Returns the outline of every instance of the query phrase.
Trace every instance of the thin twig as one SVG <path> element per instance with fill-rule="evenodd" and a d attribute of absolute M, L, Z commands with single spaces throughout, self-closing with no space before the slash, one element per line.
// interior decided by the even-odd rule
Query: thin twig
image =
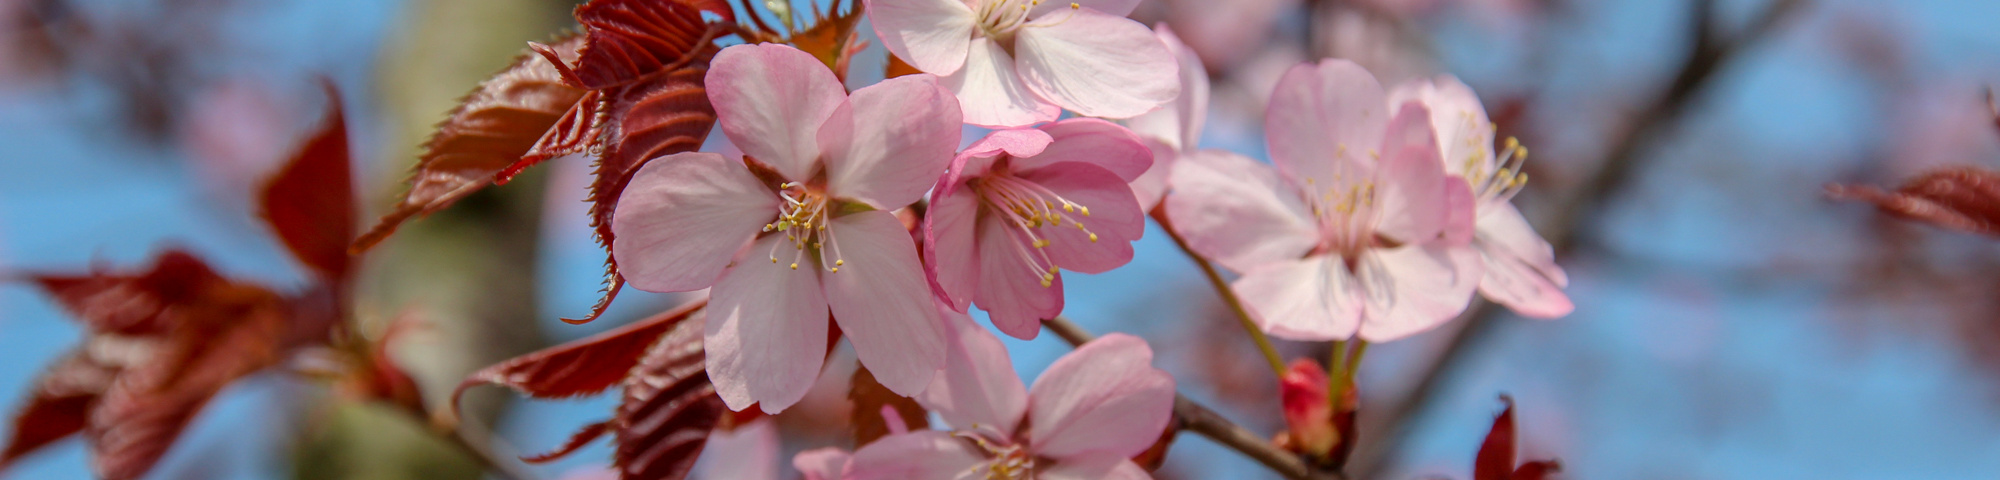
<path fill-rule="evenodd" d="M 1694 6 L 1692 30 L 1695 44 L 1670 85 L 1648 106 L 1609 152 L 1602 167 L 1564 202 L 1565 208 L 1552 224 L 1550 240 L 1559 256 L 1566 256 L 1587 234 L 1583 228 L 1612 195 L 1630 183 L 1643 157 L 1640 153 L 1657 142 L 1699 97 L 1723 67 L 1749 46 L 1767 37 L 1777 26 L 1808 3 L 1803 0 L 1778 0 L 1739 34 L 1723 40 L 1715 30 L 1714 0 L 1704 0 Z M 1419 378 L 1417 385 L 1404 401 L 1390 406 L 1383 442 L 1365 446 L 1359 467 L 1363 479 L 1377 477 L 1391 464 L 1388 458 L 1409 441 L 1412 417 L 1436 400 L 1438 390 L 1474 349 L 1495 331 L 1501 308 L 1480 298 L 1461 318 L 1466 322 L 1439 356 Z"/>
<path fill-rule="evenodd" d="M 1202 271 L 1213 287 L 1232 311 L 1239 324 L 1257 345 L 1277 378 L 1283 378 L 1286 371 L 1285 364 L 1270 340 L 1256 324 L 1235 292 L 1209 261 L 1192 250 L 1183 237 L 1178 235 L 1162 209 L 1153 210 L 1152 216 L 1175 243 Z"/>
<path fill-rule="evenodd" d="M 1311 468 L 1298 456 L 1275 447 L 1262 437 L 1230 421 L 1211 409 L 1177 393 L 1174 409 L 1174 416 L 1180 429 L 1194 432 L 1246 456 L 1289 479 L 1300 480 L 1345 480 L 1341 474 Z M 1093 335 L 1063 317 L 1043 321 L 1046 328 L 1073 346 L 1079 346 L 1094 339 Z"/>

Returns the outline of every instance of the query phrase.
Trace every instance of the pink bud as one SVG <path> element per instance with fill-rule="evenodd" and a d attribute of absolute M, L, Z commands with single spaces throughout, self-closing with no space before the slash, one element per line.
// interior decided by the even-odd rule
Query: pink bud
<path fill-rule="evenodd" d="M 1289 370 L 1281 381 L 1281 390 L 1284 413 L 1291 437 L 1291 447 L 1299 452 L 1322 458 L 1328 455 L 1340 439 L 1333 422 L 1333 410 L 1328 393 L 1328 376 L 1319 364 L 1307 359 L 1297 359 L 1291 363 Z"/>

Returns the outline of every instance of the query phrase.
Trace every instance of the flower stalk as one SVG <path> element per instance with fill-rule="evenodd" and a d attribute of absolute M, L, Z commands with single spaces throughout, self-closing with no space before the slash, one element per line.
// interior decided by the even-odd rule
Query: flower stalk
<path fill-rule="evenodd" d="M 1195 252 L 1190 248 L 1185 239 L 1176 232 L 1163 209 L 1155 208 L 1151 215 L 1174 242 L 1201 270 L 1210 283 L 1231 310 L 1239 323 L 1257 346 L 1276 377 L 1281 378 L 1285 375 L 1286 369 L 1284 362 L 1268 337 L 1255 322 L 1236 293 L 1208 260 Z"/>

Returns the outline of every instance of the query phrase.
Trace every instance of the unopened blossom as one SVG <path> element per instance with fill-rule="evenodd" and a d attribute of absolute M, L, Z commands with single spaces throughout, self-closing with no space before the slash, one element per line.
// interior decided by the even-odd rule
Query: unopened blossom
<path fill-rule="evenodd" d="M 961 314 L 947 312 L 954 335 L 945 372 L 916 401 L 941 416 L 953 431 L 924 430 L 886 436 L 855 451 L 845 471 L 847 480 L 897 480 L 1150 479 L 1149 473 L 1128 459 L 1152 446 L 1168 424 L 1175 396 L 1172 377 L 1151 365 L 1152 352 L 1143 340 L 1125 334 L 1110 334 L 1086 344 L 1056 361 L 1039 377 L 1031 390 L 1022 386 L 999 339 Z"/>
<path fill-rule="evenodd" d="M 1479 293 L 1527 317 L 1556 318 L 1573 311 L 1573 304 L 1562 290 L 1568 285 L 1565 272 L 1555 262 L 1552 246 L 1541 237 L 1510 202 L 1529 180 L 1522 170 L 1528 151 L 1510 138 L 1496 157 L 1494 149 L 1495 129 L 1473 91 L 1454 77 L 1445 76 L 1435 80 L 1417 80 L 1400 86 L 1389 93 L 1391 104 L 1416 101 L 1428 107 L 1446 172 L 1464 178 L 1472 188 L 1475 208 L 1475 229 L 1471 245 L 1480 253 L 1485 272 L 1479 284 Z"/>
<path fill-rule="evenodd" d="M 943 172 L 960 137 L 959 107 L 929 74 L 890 79 L 847 95 L 836 77 L 812 56 L 788 46 L 761 44 L 729 47 L 716 55 L 706 81 L 723 133 L 746 155 L 742 160 L 711 153 L 686 153 L 655 159 L 635 174 L 614 215 L 614 257 L 632 286 L 657 293 L 711 288 L 705 335 L 708 374 L 726 405 L 739 411 L 754 402 L 773 414 L 800 400 L 819 373 L 827 349 L 829 312 L 863 363 L 888 389 L 906 395 L 920 392 L 943 362 L 943 339 L 923 269 L 910 234 L 891 211 L 917 201 Z"/>
<path fill-rule="evenodd" d="M 1465 180 L 1445 174 L 1425 109 L 1418 103 L 1391 108 L 1379 83 L 1368 71 L 1350 61 L 1330 60 L 1293 67 L 1279 82 L 1266 113 L 1267 142 L 1276 169 L 1240 156 L 1222 153 L 1184 158 L 1175 166 L 1166 207 L 1175 227 L 1196 252 L 1242 275 L 1232 286 L 1261 327 L 1275 336 L 1301 340 L 1360 338 L 1376 342 L 1396 339 L 1436 327 L 1464 310 L 1482 274 L 1478 253 L 1469 246 L 1473 210 L 1471 192 Z"/>
<path fill-rule="evenodd" d="M 1145 26 L 1126 18 L 1140 0 L 867 0 L 872 24 L 888 50 L 919 70 L 944 77 L 941 82 L 961 100 L 966 123 L 992 127 L 1022 126 L 1056 119 L 1062 108 L 1084 116 L 1124 118 L 1142 114 L 1173 98 L 1179 88 L 1173 58 Z"/>
<path fill-rule="evenodd" d="M 1145 218 L 1127 185 L 1150 166 L 1152 154 L 1128 129 L 1097 119 L 1072 119 L 1029 128 L 996 131 L 960 153 L 934 193 L 924 226 L 926 260 L 939 294 L 961 312 L 976 302 L 1002 331 L 1024 340 L 1036 337 L 1042 319 L 1053 318 L 1063 307 L 1060 270 L 1097 274 L 1126 264 L 1134 257 L 1131 243 L 1143 235 Z"/>
<path fill-rule="evenodd" d="M 1165 195 L 1172 165 L 1178 157 L 1196 150 L 1209 107 L 1210 83 L 1201 59 L 1164 23 L 1156 26 L 1156 34 L 1175 56 L 1178 61 L 1181 90 L 1174 100 L 1153 111 L 1130 119 L 1125 122 L 1145 143 L 1154 153 L 1154 162 L 1148 170 L 1130 185 L 1142 209 L 1151 211 Z"/>

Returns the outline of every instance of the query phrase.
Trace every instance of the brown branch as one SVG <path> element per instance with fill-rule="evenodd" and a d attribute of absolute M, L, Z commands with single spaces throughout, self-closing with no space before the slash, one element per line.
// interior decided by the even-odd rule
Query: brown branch
<path fill-rule="evenodd" d="M 1667 89 L 1637 115 L 1632 125 L 1607 153 L 1602 167 L 1563 201 L 1564 209 L 1552 224 L 1550 240 L 1559 256 L 1565 256 L 1589 234 L 1582 227 L 1593 220 L 1607 200 L 1630 183 L 1641 162 L 1641 153 L 1667 135 L 1686 111 L 1712 84 L 1718 73 L 1744 50 L 1769 36 L 1776 28 L 1807 4 L 1805 0 L 1778 0 L 1736 35 L 1723 40 L 1715 29 L 1715 0 L 1704 0 L 1695 4 L 1691 17 L 1694 45 Z M 1413 417 L 1437 400 L 1437 393 L 1468 356 L 1495 331 L 1502 308 L 1481 299 L 1461 317 L 1465 324 L 1452 338 L 1446 348 L 1421 376 L 1416 388 L 1402 401 L 1390 407 L 1382 442 L 1364 445 L 1358 466 L 1362 478 L 1376 478 L 1390 465 L 1390 457 L 1409 441 Z"/>
<path fill-rule="evenodd" d="M 1346 480 L 1341 474 L 1312 468 L 1297 455 L 1277 448 L 1262 437 L 1238 425 L 1205 406 L 1177 393 L 1174 408 L 1174 427 L 1186 431 L 1191 431 L 1247 456 L 1286 478 L 1296 480 Z M 1046 328 L 1073 346 L 1078 346 L 1093 340 L 1094 336 L 1066 319 L 1058 317 L 1042 322 Z"/>

